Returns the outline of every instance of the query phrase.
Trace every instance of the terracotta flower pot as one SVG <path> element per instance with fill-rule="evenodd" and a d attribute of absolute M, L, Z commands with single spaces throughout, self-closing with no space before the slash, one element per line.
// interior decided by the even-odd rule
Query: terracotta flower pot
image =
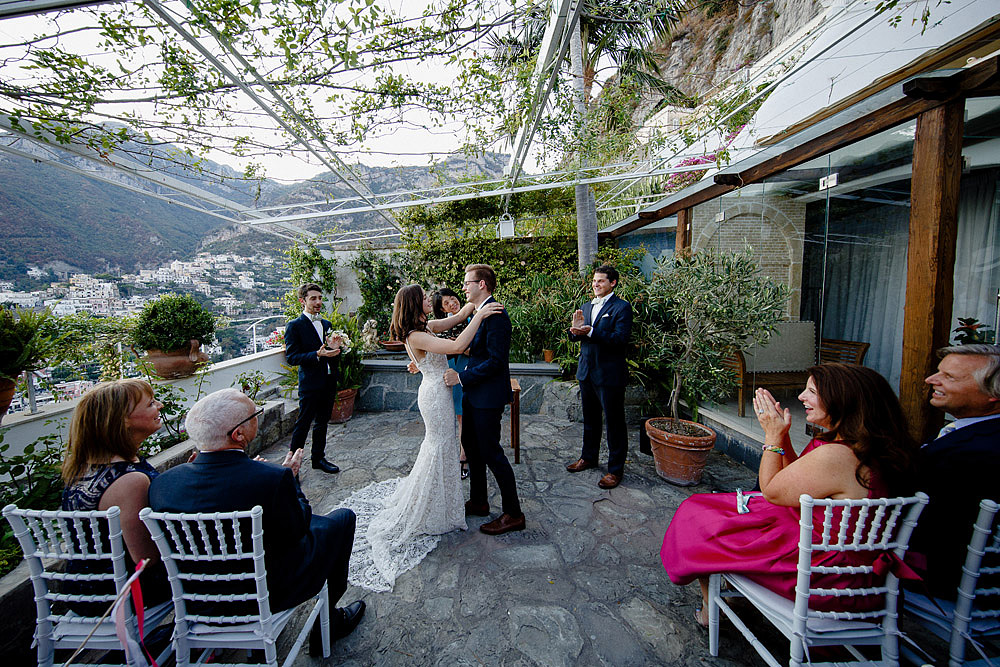
<path fill-rule="evenodd" d="M 707 427 L 694 422 L 669 418 L 655 418 L 647 421 L 645 427 L 650 440 L 656 470 L 659 476 L 667 481 L 680 486 L 690 486 L 700 482 L 709 452 L 714 445 L 716 433 Z"/>
<path fill-rule="evenodd" d="M 12 401 L 15 390 L 16 384 L 14 381 L 5 379 L 0 379 L 0 423 L 2 423 L 3 418 L 6 414 L 9 407 Z"/>
<path fill-rule="evenodd" d="M 209 357 L 200 350 L 201 344 L 197 339 L 191 339 L 189 349 L 181 349 L 170 351 L 155 349 L 147 350 L 145 360 L 152 365 L 156 374 L 163 379 L 176 379 L 189 377 L 195 373 L 199 365 L 208 361 Z"/>
<path fill-rule="evenodd" d="M 553 363 L 555 354 L 554 350 L 546 349 L 541 350 L 543 354 L 543 358 L 546 363 Z"/>
<path fill-rule="evenodd" d="M 338 392 L 331 411 L 330 423 L 343 423 L 349 420 L 353 415 L 355 400 L 358 393 L 358 389 L 346 389 Z"/>

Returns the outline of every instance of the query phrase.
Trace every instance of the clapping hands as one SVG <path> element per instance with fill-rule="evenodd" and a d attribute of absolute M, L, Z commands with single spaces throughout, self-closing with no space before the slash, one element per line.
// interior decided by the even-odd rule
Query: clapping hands
<path fill-rule="evenodd" d="M 584 336 L 588 335 L 592 327 L 584 324 L 584 315 L 582 309 L 578 309 L 573 313 L 572 322 L 569 330 L 571 334 L 578 336 Z"/>

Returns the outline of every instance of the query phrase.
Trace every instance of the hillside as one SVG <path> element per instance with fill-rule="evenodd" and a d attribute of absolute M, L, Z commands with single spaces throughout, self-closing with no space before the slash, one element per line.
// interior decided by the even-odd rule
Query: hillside
<path fill-rule="evenodd" d="M 214 251 L 249 250 L 260 244 L 275 252 L 287 243 L 268 234 L 249 236 L 229 229 L 226 221 L 29 159 L 0 152 L 0 278 L 23 274 L 25 264 L 48 265 L 65 262 L 70 268 L 91 272 L 117 268 L 129 271 L 192 255 L 206 241 Z M 502 173 L 505 157 L 488 154 L 473 161 L 455 157 L 431 170 L 425 167 L 378 168 L 358 165 L 358 175 L 375 193 L 427 188 L 440 183 L 481 175 L 494 177 Z M 268 180 L 262 185 L 258 206 L 329 200 L 354 194 L 334 176 L 330 175 L 285 187 Z M 161 164 L 170 174 L 195 183 L 203 188 L 245 204 L 253 203 L 249 187 L 244 193 L 198 181 L 178 167 Z M 342 229 L 351 229 L 378 221 L 371 215 L 337 218 L 335 224 Z M 206 167 L 209 172 L 234 171 L 209 162 Z M 304 226 L 317 231 L 331 223 L 322 221 Z M 108 170 L 109 174 L 123 181 L 131 180 Z"/>

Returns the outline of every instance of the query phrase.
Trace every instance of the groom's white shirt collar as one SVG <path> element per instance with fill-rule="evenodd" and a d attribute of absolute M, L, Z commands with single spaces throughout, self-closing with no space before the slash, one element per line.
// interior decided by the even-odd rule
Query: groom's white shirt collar
<path fill-rule="evenodd" d="M 484 300 L 478 304 L 474 303 L 475 307 L 475 312 L 478 312 L 483 305 L 488 301 L 493 298 L 492 294 L 488 294 Z"/>

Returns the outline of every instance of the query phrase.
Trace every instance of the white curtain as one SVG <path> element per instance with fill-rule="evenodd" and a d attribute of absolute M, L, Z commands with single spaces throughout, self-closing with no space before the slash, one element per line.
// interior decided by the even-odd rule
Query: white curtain
<path fill-rule="evenodd" d="M 997 291 L 1000 286 L 1000 226 L 997 221 L 1000 214 L 1000 185 L 998 181 L 998 170 L 988 170 L 963 177 L 960 190 L 958 235 L 956 243 L 956 262 L 954 276 L 953 330 L 958 325 L 957 318 L 973 317 L 993 328 L 997 312 Z"/>
<path fill-rule="evenodd" d="M 867 342 L 871 345 L 863 364 L 882 374 L 894 387 L 898 387 L 900 375 L 909 206 L 881 205 L 872 207 L 860 215 L 854 214 L 838 218 L 831 212 L 828 237 L 824 305 L 822 319 L 822 337 Z M 806 270 L 823 270 L 820 266 Z"/>

